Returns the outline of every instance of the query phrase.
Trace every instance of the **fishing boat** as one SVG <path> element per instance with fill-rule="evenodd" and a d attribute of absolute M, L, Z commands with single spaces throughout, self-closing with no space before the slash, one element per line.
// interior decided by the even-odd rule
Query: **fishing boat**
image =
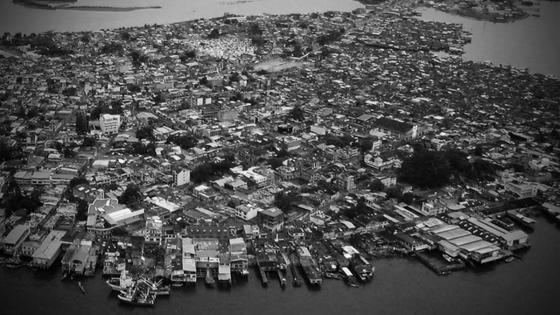
<path fill-rule="evenodd" d="M 170 295 L 171 287 L 169 284 L 165 285 L 163 284 L 163 280 L 159 280 L 158 282 L 153 282 L 147 279 L 143 278 L 142 278 L 138 280 L 138 285 L 143 285 L 143 284 L 149 287 L 150 291 L 155 293 L 156 295 L 161 296 L 166 296 Z"/>
<path fill-rule="evenodd" d="M 347 284 L 348 285 L 352 287 L 359 287 L 356 277 L 353 275 L 349 268 L 345 267 L 342 267 L 341 270 L 343 274 L 343 277 L 344 279 Z"/>
<path fill-rule="evenodd" d="M 127 270 L 123 270 L 120 277 L 114 277 L 106 281 L 106 284 L 110 287 L 115 291 L 120 291 L 126 289 L 130 287 L 134 284 L 134 280 L 133 279 L 126 271 Z"/>
<path fill-rule="evenodd" d="M 85 294 L 86 294 L 85 288 L 83 286 L 81 281 L 78 282 L 78 286 L 84 295 Z"/>
<path fill-rule="evenodd" d="M 137 286 L 132 286 L 126 290 L 122 290 L 118 296 L 119 300 L 127 304 L 138 306 L 154 306 L 156 299 L 156 293 L 151 291 L 149 288 L 141 288 Z"/>
<path fill-rule="evenodd" d="M 8 258 L 5 262 L 5 267 L 9 268 L 10 269 L 15 269 L 19 268 L 23 266 L 18 258 L 12 257 L 10 258 Z"/>

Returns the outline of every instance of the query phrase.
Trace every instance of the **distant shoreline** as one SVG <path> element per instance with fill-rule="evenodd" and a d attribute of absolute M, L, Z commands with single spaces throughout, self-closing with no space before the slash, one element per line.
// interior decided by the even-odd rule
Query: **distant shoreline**
<path fill-rule="evenodd" d="M 144 6 L 124 7 L 102 6 L 92 6 L 74 5 L 69 2 L 77 2 L 72 0 L 64 1 L 55 1 L 49 0 L 45 1 L 41 0 L 18 0 L 13 2 L 24 6 L 41 9 L 50 10 L 73 10 L 90 11 L 113 12 L 123 12 L 139 10 L 146 9 L 161 9 L 163 6 Z"/>
<path fill-rule="evenodd" d="M 67 10 L 72 10 L 93 11 L 97 11 L 116 12 L 131 11 L 147 9 L 160 9 L 163 7 L 159 6 L 154 6 L 132 7 L 120 7 L 100 6 L 69 6 L 65 7 L 61 7 L 56 9 Z"/>

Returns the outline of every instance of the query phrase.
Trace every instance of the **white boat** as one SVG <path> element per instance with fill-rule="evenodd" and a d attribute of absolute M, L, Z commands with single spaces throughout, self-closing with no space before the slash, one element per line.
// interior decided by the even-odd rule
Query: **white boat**
<path fill-rule="evenodd" d="M 115 291 L 119 291 L 127 289 L 134 285 L 134 281 L 132 277 L 130 277 L 126 271 L 127 270 L 123 270 L 120 277 L 114 277 L 106 281 L 106 284 L 110 287 Z"/>

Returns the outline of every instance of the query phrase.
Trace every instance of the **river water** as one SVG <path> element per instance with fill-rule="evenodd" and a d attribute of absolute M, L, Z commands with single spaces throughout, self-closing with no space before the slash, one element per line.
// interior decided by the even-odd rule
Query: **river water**
<path fill-rule="evenodd" d="M 465 54 L 463 56 L 464 60 L 468 60 L 481 62 L 490 61 L 495 64 L 510 65 L 519 68 L 526 68 L 532 73 L 550 74 L 560 79 L 560 36 L 558 32 L 560 28 L 560 2 L 541 1 L 532 7 L 523 7 L 530 12 L 538 14 L 538 17 L 532 15 L 524 19 L 509 23 L 495 23 L 456 16 L 430 8 L 421 9 L 421 20 L 462 24 L 464 29 L 472 33 L 472 42 L 464 47 Z"/>
<path fill-rule="evenodd" d="M 191 289 L 182 288 L 174 289 L 170 297 L 161 297 L 153 308 L 135 308 L 120 304 L 115 295 L 103 282 L 100 275 L 84 282 L 85 296 L 74 281 L 61 281 L 60 269 L 47 272 L 33 272 L 24 268 L 14 270 L 0 269 L 0 314 L 129 314 L 133 311 L 137 314 L 205 314 L 223 315 L 244 314 L 322 314 L 486 314 L 555 314 L 560 307 L 557 288 L 560 283 L 560 230 L 543 218 L 537 218 L 536 228 L 530 239 L 533 245 L 531 249 L 522 254 L 522 259 L 508 263 L 500 263 L 484 270 L 464 270 L 444 277 L 436 275 L 415 259 L 381 259 L 373 262 L 376 267 L 375 280 L 359 288 L 351 288 L 337 280 L 326 280 L 320 290 L 312 290 L 306 287 L 294 288 L 290 282 L 284 291 L 273 278 L 267 288 L 263 288 L 253 271 L 248 281 L 234 284 L 230 290 L 208 289 L 202 283 Z"/>
<path fill-rule="evenodd" d="M 172 23 L 201 18 L 221 17 L 225 13 L 248 15 L 254 15 L 266 13 L 273 14 L 280 14 L 334 11 L 349 11 L 363 6 L 359 3 L 351 0 L 195 0 L 79 0 L 72 5 L 89 6 L 140 7 L 161 6 L 161 9 L 147 9 L 123 12 L 92 11 L 74 10 L 49 10 L 25 7 L 14 3 L 10 0 L 1 0 L 0 5 L 0 32 L 25 33 L 52 31 L 82 31 L 106 29 L 127 26 L 142 26 L 146 24 L 156 24 Z"/>

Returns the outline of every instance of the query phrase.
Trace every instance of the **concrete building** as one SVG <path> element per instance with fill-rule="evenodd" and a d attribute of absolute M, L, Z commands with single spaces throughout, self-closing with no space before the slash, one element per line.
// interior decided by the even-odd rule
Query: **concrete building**
<path fill-rule="evenodd" d="M 278 208 L 274 207 L 272 208 L 266 209 L 258 213 L 258 221 L 261 226 L 267 229 L 274 231 L 281 229 L 283 225 L 284 221 L 284 213 Z"/>
<path fill-rule="evenodd" d="M 511 181 L 509 182 L 505 182 L 504 185 L 506 190 L 516 195 L 517 197 L 522 199 L 525 198 L 535 197 L 537 193 L 538 190 L 536 186 L 534 185 L 527 184 L 523 183 L 518 183 Z"/>
<path fill-rule="evenodd" d="M 62 231 L 52 230 L 43 241 L 38 249 L 34 252 L 32 256 L 33 260 L 32 264 L 36 267 L 46 269 L 50 268 L 58 256 L 60 255 L 62 242 L 62 238 L 66 235 L 66 231 Z"/>
<path fill-rule="evenodd" d="M 390 118 L 382 117 L 377 120 L 374 124 L 374 127 L 383 132 L 385 132 L 395 136 L 401 139 L 412 139 L 417 137 L 418 126 Z"/>
<path fill-rule="evenodd" d="M 30 231 L 29 226 L 25 225 L 17 225 L 11 230 L 7 236 L 3 239 L 1 243 L 5 253 L 11 255 L 16 254 L 24 241 L 30 235 Z"/>
<path fill-rule="evenodd" d="M 248 204 L 246 205 L 240 205 L 235 208 L 234 211 L 235 216 L 236 216 L 246 221 L 250 220 L 256 217 L 257 215 L 258 209 L 257 207 L 253 205 Z"/>
<path fill-rule="evenodd" d="M 179 170 L 173 171 L 173 185 L 176 186 L 181 186 L 186 184 L 190 182 L 190 170 L 186 169 L 181 169 L 183 170 Z"/>
<path fill-rule="evenodd" d="M 102 114 L 99 119 L 100 128 L 103 133 L 106 134 L 117 134 L 119 130 L 119 128 L 121 124 L 121 120 L 120 115 Z"/>

